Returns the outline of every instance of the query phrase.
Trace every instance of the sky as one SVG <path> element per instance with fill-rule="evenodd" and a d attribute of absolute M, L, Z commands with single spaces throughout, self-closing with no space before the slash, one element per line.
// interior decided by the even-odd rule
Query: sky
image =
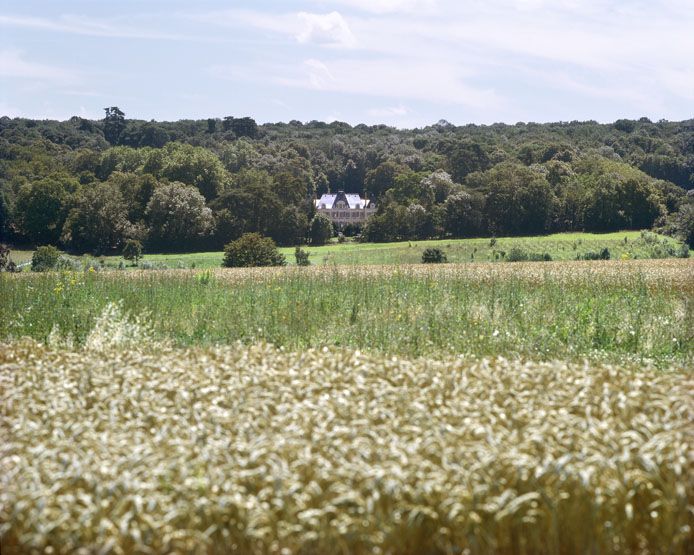
<path fill-rule="evenodd" d="M 583 120 L 612 121 L 621 118 L 684 120 L 694 117 L 694 0 L 265 0 L 247 1 L 117 0 L 0 0 L 0 115 L 66 120 L 74 115 L 101 120 L 105 106 L 119 106 L 129 118 L 165 120 L 250 115 L 260 123 L 292 120 L 384 124 L 402 128 L 423 127 L 444 118 L 455 125 Z"/>

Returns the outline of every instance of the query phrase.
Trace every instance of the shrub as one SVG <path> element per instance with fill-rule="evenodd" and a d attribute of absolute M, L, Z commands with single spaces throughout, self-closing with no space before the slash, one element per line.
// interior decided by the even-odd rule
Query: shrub
<path fill-rule="evenodd" d="M 58 262 L 60 255 L 60 253 L 56 247 L 48 245 L 50 246 L 41 246 L 37 248 L 32 257 L 31 270 L 37 272 L 41 272 L 51 270 L 55 268 Z"/>
<path fill-rule="evenodd" d="M 127 239 L 122 251 L 122 255 L 125 260 L 132 261 L 133 265 L 137 265 L 138 261 L 142 256 L 143 249 L 140 241 L 133 239 Z"/>
<path fill-rule="evenodd" d="M 295 257 L 297 266 L 309 266 L 311 263 L 309 259 L 309 253 L 297 246 L 295 250 Z"/>
<path fill-rule="evenodd" d="M 60 255 L 56 264 L 55 267 L 56 270 L 81 271 L 82 269 L 82 264 L 77 260 L 69 256 L 65 255 Z"/>
<path fill-rule="evenodd" d="M 165 270 L 169 267 L 164 263 L 160 262 L 148 261 L 144 261 L 139 265 L 139 269 L 144 270 Z"/>
<path fill-rule="evenodd" d="M 506 259 L 507 261 L 511 262 L 528 261 L 528 254 L 523 250 L 517 247 L 513 247 L 509 252 Z"/>
<path fill-rule="evenodd" d="M 445 253 L 441 249 L 435 248 L 428 248 L 423 251 L 422 257 L 422 263 L 447 263 L 447 257 Z"/>
<path fill-rule="evenodd" d="M 236 240 L 225 245 L 223 267 L 249 267 L 272 266 L 282 266 L 286 264 L 286 259 L 279 251 L 274 241 L 270 238 L 264 237 L 258 233 L 246 233 Z"/>
<path fill-rule="evenodd" d="M 590 251 L 581 256 L 578 256 L 577 259 L 590 260 L 610 260 L 611 256 L 609 249 L 606 247 L 597 252 Z"/>

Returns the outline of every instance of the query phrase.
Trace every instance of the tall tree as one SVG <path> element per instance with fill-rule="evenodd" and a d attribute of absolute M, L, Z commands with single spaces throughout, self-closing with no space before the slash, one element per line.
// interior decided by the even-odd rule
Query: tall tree
<path fill-rule="evenodd" d="M 126 127 L 125 114 L 119 108 L 114 106 L 105 108 L 104 129 L 104 135 L 106 139 L 110 144 L 114 145 L 118 144 L 119 139 Z"/>

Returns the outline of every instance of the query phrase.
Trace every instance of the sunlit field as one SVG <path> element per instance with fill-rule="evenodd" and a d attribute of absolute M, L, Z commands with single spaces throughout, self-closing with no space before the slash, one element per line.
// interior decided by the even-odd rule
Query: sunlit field
<path fill-rule="evenodd" d="M 3 554 L 40 552 L 163 553 L 645 553 L 690 554 L 694 465 L 691 446 L 694 415 L 694 263 L 693 259 L 377 266 L 101 272 L 0 273 L 0 412 L 0 536 Z"/>
<path fill-rule="evenodd" d="M 349 239 L 344 243 L 336 243 L 337 239 L 324 246 L 304 246 L 313 265 L 355 265 L 410 264 L 421 262 L 421 255 L 425 248 L 438 248 L 443 250 L 451 263 L 492 262 L 505 262 L 507 256 L 514 247 L 530 254 L 541 255 L 547 254 L 554 260 L 574 260 L 589 253 L 596 253 L 605 248 L 609 250 L 612 259 L 637 259 L 668 258 L 679 252 L 682 245 L 672 238 L 650 232 L 625 231 L 610 233 L 561 233 L 543 236 L 436 240 L 386 243 L 359 243 Z M 222 265 L 223 252 L 197 252 L 161 254 L 146 253 L 141 263 L 145 268 L 190 269 L 218 268 Z M 116 269 L 120 264 L 126 269 L 135 269 L 120 256 L 111 255 L 95 258 L 90 256 L 72 257 L 84 264 L 95 264 Z M 12 250 L 12 259 L 19 264 L 28 264 L 31 260 L 32 250 Z M 293 246 L 280 249 L 290 266 L 295 263 Z"/>
<path fill-rule="evenodd" d="M 0 290 L 5 316 L 0 321 L 0 338 L 32 337 L 44 342 L 52 332 L 71 337 L 80 344 L 107 303 L 119 302 L 127 313 L 148 316 L 157 335 L 183 345 L 265 341 L 292 349 L 335 345 L 400 355 L 441 357 L 449 355 L 524 356 L 540 359 L 608 358 L 615 361 L 646 359 L 665 363 L 686 361 L 692 356 L 694 263 L 690 258 L 659 261 L 615 261 L 490 264 L 335 267 L 179 271 L 27 273 L 1 276 Z"/>
<path fill-rule="evenodd" d="M 691 519 L 694 490 L 691 448 L 694 382 L 691 372 L 556 362 L 538 363 L 492 359 L 409 360 L 334 348 L 291 352 L 266 345 L 184 349 L 149 342 L 148 333 L 111 307 L 79 350 L 54 340 L 50 347 L 27 340 L 0 345 L 0 391 L 2 396 L 0 514 L 3 554 L 20 552 L 179 553 L 692 553 Z"/>

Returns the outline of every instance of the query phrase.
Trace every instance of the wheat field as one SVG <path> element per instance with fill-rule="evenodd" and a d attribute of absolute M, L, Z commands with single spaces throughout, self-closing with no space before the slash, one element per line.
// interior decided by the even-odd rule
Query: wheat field
<path fill-rule="evenodd" d="M 27 339 L 0 345 L 0 461 L 0 535 L 3 555 L 14 553 L 481 553 L 691 553 L 694 486 L 692 373 L 683 367 L 667 371 L 596 364 L 453 357 L 443 360 L 409 359 L 330 348 L 293 352 L 263 344 L 184 349 L 152 340 L 145 324 L 125 317 L 115 305 L 101 316 L 84 345 L 77 348 L 54 336 L 46 345 Z"/>

